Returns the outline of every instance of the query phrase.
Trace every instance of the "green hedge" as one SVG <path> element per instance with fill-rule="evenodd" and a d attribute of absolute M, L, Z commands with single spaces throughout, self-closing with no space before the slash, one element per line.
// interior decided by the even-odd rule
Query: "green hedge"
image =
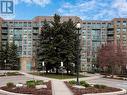
<path fill-rule="evenodd" d="M 30 80 L 26 82 L 27 87 L 31 88 L 35 88 L 37 86 L 35 85 L 40 85 L 44 83 L 42 80 Z"/>
<path fill-rule="evenodd" d="M 85 87 L 90 87 L 90 83 L 89 85 L 86 81 L 80 81 L 80 85 L 84 86 Z"/>
<path fill-rule="evenodd" d="M 76 85 L 77 82 L 74 80 L 70 81 L 69 80 L 69 84 L 74 85 Z"/>
<path fill-rule="evenodd" d="M 100 89 L 104 89 L 108 86 L 103 85 L 99 85 L 97 84 L 93 86 L 96 88 Z"/>
<path fill-rule="evenodd" d="M 15 86 L 14 83 L 10 82 L 9 82 L 5 85 L 10 88 Z"/>

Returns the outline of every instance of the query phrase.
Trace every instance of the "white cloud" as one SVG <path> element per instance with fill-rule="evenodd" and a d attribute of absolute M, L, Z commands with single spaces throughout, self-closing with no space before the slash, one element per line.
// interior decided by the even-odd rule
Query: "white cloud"
<path fill-rule="evenodd" d="M 94 20 L 105 19 L 103 20 L 111 19 L 117 17 L 127 17 L 127 0 L 86 0 L 88 1 L 84 0 L 77 0 L 79 1 L 75 3 L 71 3 L 67 2 L 63 4 L 63 6 L 58 9 L 58 12 L 62 15 L 75 15 L 79 16 L 83 19 L 90 19 L 88 20 L 92 19 Z"/>
<path fill-rule="evenodd" d="M 116 9 L 117 9 L 117 11 L 120 17 L 122 17 L 127 16 L 127 1 L 125 0 L 115 0 L 115 1 L 112 7 Z"/>
<path fill-rule="evenodd" d="M 23 2 L 29 4 L 34 4 L 38 5 L 43 6 L 43 7 L 51 2 L 51 0 L 14 0 L 15 5 L 16 4 L 20 4 L 18 3 Z"/>

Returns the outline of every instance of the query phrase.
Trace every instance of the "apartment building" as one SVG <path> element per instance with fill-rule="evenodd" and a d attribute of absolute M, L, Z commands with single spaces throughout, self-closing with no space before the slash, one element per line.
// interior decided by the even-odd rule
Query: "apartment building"
<path fill-rule="evenodd" d="M 81 63 L 82 62 L 81 66 L 81 70 L 88 71 L 92 71 L 90 70 L 94 67 L 94 63 L 96 62 L 97 51 L 98 49 L 101 45 L 106 43 L 107 41 L 107 27 L 109 22 L 107 21 L 102 21 L 94 20 L 86 21 L 87 20 L 83 21 L 82 26 L 82 35 L 83 43 L 82 52 L 81 61 L 82 59 Z"/>
<path fill-rule="evenodd" d="M 48 22 L 53 21 L 53 16 L 39 16 L 37 17 L 36 17 L 31 20 L 5 20 L 1 18 L 0 21 L 0 47 L 5 48 L 7 44 L 8 43 L 12 43 L 10 42 L 14 41 L 18 48 L 18 52 L 17 53 L 19 58 L 19 62 L 21 66 L 21 70 L 26 71 L 30 71 L 35 65 L 35 59 L 36 43 L 37 38 L 38 40 L 38 35 L 40 31 L 41 33 L 41 28 L 43 25 L 44 20 L 47 20 Z M 67 20 L 72 19 L 73 22 L 79 22 L 82 20 L 78 17 L 74 16 L 65 16 L 61 17 L 61 22 L 65 21 L 69 21 Z"/>
<path fill-rule="evenodd" d="M 114 18 L 114 19 L 110 21 L 92 20 L 81 20 L 79 17 L 75 16 L 62 16 L 61 18 L 61 22 L 67 21 L 71 18 L 73 22 L 81 22 L 81 37 L 80 35 L 81 41 L 81 45 L 82 49 L 81 54 L 81 70 L 84 71 L 90 71 L 94 68 L 94 64 L 96 61 L 97 53 L 99 46 L 100 48 L 102 44 L 109 43 L 114 43 L 115 45 L 120 44 L 124 49 L 126 52 L 127 38 L 127 18 Z M 21 70 L 28 71 L 29 71 L 34 67 L 36 62 L 35 61 L 36 41 L 38 39 L 38 35 L 40 32 L 43 25 L 43 23 L 45 19 L 49 22 L 53 21 L 53 16 L 38 16 L 30 20 L 5 20 L 1 18 L 0 19 L 0 47 L 1 47 L 5 48 L 7 43 L 8 42 L 12 42 L 14 39 L 15 44 L 18 46 L 18 50 L 17 54 L 18 54 L 20 60 L 19 62 L 21 65 Z"/>
<path fill-rule="evenodd" d="M 120 44 L 122 48 L 126 51 L 127 47 L 127 18 L 114 18 L 112 21 L 114 25 L 114 42 L 116 45 Z"/>
<path fill-rule="evenodd" d="M 92 21 L 83 21 L 82 26 L 82 34 L 83 44 L 82 51 L 83 49 L 81 59 L 83 63 L 81 64 L 82 66 L 81 65 L 81 70 L 87 71 L 91 71 L 94 66 L 93 64 L 96 62 L 96 59 L 98 48 L 101 47 L 102 44 L 111 43 L 112 43 L 117 46 L 118 45 L 119 45 L 124 49 L 122 50 L 127 51 L 127 18 L 115 18 L 110 21 L 100 21 L 96 20 Z"/>

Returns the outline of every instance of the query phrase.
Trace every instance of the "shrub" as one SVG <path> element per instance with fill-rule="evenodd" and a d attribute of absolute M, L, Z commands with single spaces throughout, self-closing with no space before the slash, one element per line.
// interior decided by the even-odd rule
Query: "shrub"
<path fill-rule="evenodd" d="M 7 72 L 6 74 L 7 76 L 11 76 L 22 75 L 17 72 Z"/>
<path fill-rule="evenodd" d="M 36 84 L 36 81 L 35 80 L 31 80 L 26 82 L 27 87 L 31 88 L 35 88 Z"/>
<path fill-rule="evenodd" d="M 14 83 L 10 82 L 9 82 L 5 85 L 10 88 L 13 87 L 14 87 Z"/>
<path fill-rule="evenodd" d="M 74 80 L 70 81 L 69 80 L 69 84 L 74 85 L 76 84 L 76 81 Z"/>
<path fill-rule="evenodd" d="M 90 85 L 85 81 L 80 81 L 80 85 L 81 85 L 85 87 L 90 87 Z"/>
<path fill-rule="evenodd" d="M 36 85 L 40 85 L 44 83 L 44 81 L 42 80 L 36 80 Z"/>
<path fill-rule="evenodd" d="M 97 84 L 93 86 L 96 88 L 101 89 L 105 89 L 107 87 L 104 85 L 99 85 Z"/>

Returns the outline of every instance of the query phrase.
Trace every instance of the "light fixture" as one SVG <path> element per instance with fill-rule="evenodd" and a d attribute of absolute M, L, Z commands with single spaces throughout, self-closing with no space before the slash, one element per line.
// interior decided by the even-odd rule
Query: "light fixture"
<path fill-rule="evenodd" d="M 80 29 L 81 27 L 81 25 L 79 21 L 76 26 L 77 29 Z"/>

